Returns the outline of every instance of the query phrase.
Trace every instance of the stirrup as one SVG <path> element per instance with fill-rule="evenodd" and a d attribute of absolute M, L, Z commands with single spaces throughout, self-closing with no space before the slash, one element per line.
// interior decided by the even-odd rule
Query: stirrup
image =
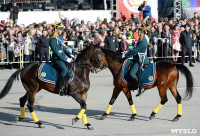
<path fill-rule="evenodd" d="M 65 96 L 65 92 L 64 89 L 59 89 L 61 90 L 58 90 L 59 95 L 61 96 Z"/>
<path fill-rule="evenodd" d="M 147 90 L 143 89 L 143 91 L 140 89 L 139 88 L 138 95 L 137 93 L 136 97 L 141 96 L 141 94 L 142 94 Z"/>

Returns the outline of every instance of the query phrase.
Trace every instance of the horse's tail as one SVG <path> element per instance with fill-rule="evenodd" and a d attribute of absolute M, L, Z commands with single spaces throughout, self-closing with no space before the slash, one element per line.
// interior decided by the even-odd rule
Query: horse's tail
<path fill-rule="evenodd" d="M 6 96 L 9 92 L 13 84 L 13 81 L 17 79 L 18 81 L 19 79 L 18 75 L 19 77 L 19 75 L 22 70 L 23 69 L 20 69 L 18 70 L 14 73 L 12 75 L 8 80 L 6 84 L 0 94 L 0 99 L 1 99 Z"/>
<path fill-rule="evenodd" d="M 176 67 L 178 70 L 179 71 L 183 74 L 184 74 L 184 75 L 186 78 L 186 84 L 187 84 L 185 96 L 183 99 L 188 100 L 192 97 L 194 84 L 193 81 L 193 77 L 189 69 L 185 66 L 181 64 L 176 64 Z"/>

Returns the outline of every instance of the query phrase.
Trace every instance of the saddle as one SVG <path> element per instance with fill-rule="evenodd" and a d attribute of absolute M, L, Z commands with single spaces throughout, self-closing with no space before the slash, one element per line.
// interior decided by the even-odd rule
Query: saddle
<path fill-rule="evenodd" d="M 38 73 L 38 77 L 41 81 L 51 84 L 56 84 L 58 76 L 59 76 L 55 68 L 50 64 L 46 63 L 42 63 L 39 68 Z M 70 65 L 72 66 L 68 66 L 69 70 L 67 75 L 66 78 L 65 83 L 66 85 L 70 84 L 73 80 L 75 75 L 75 68 L 76 68 L 74 64 Z"/>

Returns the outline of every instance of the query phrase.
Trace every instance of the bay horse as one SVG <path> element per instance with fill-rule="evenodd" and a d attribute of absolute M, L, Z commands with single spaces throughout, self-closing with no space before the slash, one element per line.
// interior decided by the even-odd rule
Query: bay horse
<path fill-rule="evenodd" d="M 86 103 L 87 93 L 89 89 L 90 85 L 89 75 L 90 71 L 94 69 L 95 68 L 101 68 L 105 67 L 107 63 L 100 48 L 95 46 L 90 46 L 83 50 L 82 50 L 80 54 L 78 54 L 75 64 L 76 68 L 75 69 L 75 75 L 73 80 L 68 86 L 68 96 L 72 97 L 80 104 L 81 108 L 80 112 L 79 113 L 76 117 L 72 119 L 72 125 L 77 122 L 80 118 L 83 118 L 83 124 L 89 129 L 93 129 L 93 126 L 87 122 L 86 113 Z M 20 73 L 21 81 L 22 83 L 27 92 L 24 96 L 19 99 L 20 103 L 20 108 L 21 114 L 17 119 L 16 117 L 16 121 L 20 121 L 24 119 L 25 117 L 25 110 L 24 106 L 27 101 L 29 101 L 28 102 L 27 106 L 31 114 L 34 121 L 40 128 L 44 127 L 44 126 L 41 121 L 39 121 L 34 111 L 34 104 L 36 96 L 37 93 L 42 89 L 43 89 L 55 94 L 58 94 L 57 90 L 55 90 L 55 84 L 50 84 L 39 80 L 38 75 L 38 71 L 40 64 L 38 63 L 34 63 L 29 65 L 22 69 L 17 70 L 8 80 L 5 86 L 1 92 L 0 95 L 0 99 L 1 99 L 6 96 L 9 92 L 15 79 L 19 80 L 18 76 L 19 76 Z"/>
<path fill-rule="evenodd" d="M 182 110 L 181 99 L 182 99 L 177 89 L 177 85 L 179 78 L 179 72 L 181 72 L 186 78 L 186 93 L 184 99 L 189 99 L 192 97 L 193 89 L 193 77 L 191 73 L 187 67 L 181 64 L 174 64 L 170 62 L 164 61 L 158 61 L 156 64 L 156 79 L 155 83 L 151 85 L 143 86 L 145 90 L 150 89 L 156 86 L 158 90 L 161 100 L 160 104 L 154 109 L 149 118 L 151 121 L 155 116 L 156 114 L 163 105 L 168 101 L 167 97 L 166 92 L 169 89 L 174 97 L 175 97 L 177 104 L 177 116 L 172 120 L 174 121 L 178 121 L 182 114 Z M 128 100 L 130 107 L 132 111 L 132 115 L 129 120 L 129 121 L 133 121 L 135 119 L 136 113 L 137 113 L 134 105 L 133 102 L 131 94 L 131 90 L 134 90 L 133 91 L 138 89 L 138 85 L 133 83 L 135 82 L 133 80 L 131 83 L 125 84 L 122 79 L 122 70 L 123 62 L 126 60 L 123 58 L 121 58 L 121 54 L 116 53 L 112 51 L 104 49 L 102 49 L 103 52 L 108 64 L 108 68 L 109 68 L 113 76 L 114 81 L 113 82 L 114 86 L 113 93 L 106 111 L 105 112 L 99 119 L 103 120 L 109 115 L 111 108 L 118 96 L 121 91 L 124 93 Z"/>

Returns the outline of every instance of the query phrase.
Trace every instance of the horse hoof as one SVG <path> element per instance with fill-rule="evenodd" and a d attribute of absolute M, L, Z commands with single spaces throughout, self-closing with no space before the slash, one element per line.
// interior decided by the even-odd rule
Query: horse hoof
<path fill-rule="evenodd" d="M 45 128 L 45 126 L 39 121 L 35 123 L 39 125 L 37 126 L 40 128 Z"/>
<path fill-rule="evenodd" d="M 134 121 L 136 114 L 132 114 L 132 115 L 128 121 Z"/>
<path fill-rule="evenodd" d="M 72 125 L 73 125 L 79 120 L 77 118 L 73 118 L 72 121 Z"/>
<path fill-rule="evenodd" d="M 173 120 L 173 122 L 175 122 L 179 121 L 179 120 L 176 116 Z"/>
<path fill-rule="evenodd" d="M 102 120 L 106 119 L 106 117 L 107 116 L 103 115 L 99 118 Z"/>
<path fill-rule="evenodd" d="M 21 116 L 16 116 L 14 120 L 14 122 L 17 122 L 23 120 L 24 118 L 19 117 Z"/>
<path fill-rule="evenodd" d="M 94 128 L 91 124 L 87 123 L 86 125 L 89 131 L 90 130 L 94 130 Z"/>
<path fill-rule="evenodd" d="M 127 121 L 134 121 L 135 118 L 131 118 Z"/>
<path fill-rule="evenodd" d="M 150 120 L 154 119 L 156 117 L 154 116 L 150 116 L 149 119 Z"/>

